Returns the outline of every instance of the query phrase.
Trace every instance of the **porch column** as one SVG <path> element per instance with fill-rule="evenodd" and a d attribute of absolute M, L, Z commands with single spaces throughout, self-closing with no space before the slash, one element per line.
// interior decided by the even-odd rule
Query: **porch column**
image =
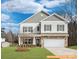
<path fill-rule="evenodd" d="M 43 49 L 44 45 L 44 40 L 42 36 L 41 38 L 41 46 Z"/>
<path fill-rule="evenodd" d="M 65 40 L 65 47 L 68 47 L 68 37 L 66 35 Z"/>
<path fill-rule="evenodd" d="M 33 45 L 36 45 L 35 36 L 33 39 Z"/>
<path fill-rule="evenodd" d="M 18 42 L 20 46 L 21 43 L 20 38 L 19 36 L 19 38 Z"/>

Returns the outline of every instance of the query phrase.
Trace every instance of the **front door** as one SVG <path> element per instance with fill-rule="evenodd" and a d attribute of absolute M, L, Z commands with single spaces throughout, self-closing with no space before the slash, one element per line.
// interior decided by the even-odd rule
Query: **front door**
<path fill-rule="evenodd" d="M 41 46 L 41 40 L 40 39 L 36 39 L 36 44 L 37 46 Z"/>

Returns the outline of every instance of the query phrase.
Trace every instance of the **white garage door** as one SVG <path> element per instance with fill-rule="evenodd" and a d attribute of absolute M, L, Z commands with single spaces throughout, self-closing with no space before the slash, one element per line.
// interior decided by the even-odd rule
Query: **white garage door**
<path fill-rule="evenodd" d="M 64 39 L 44 39 L 44 47 L 64 47 L 64 41 L 65 43 Z"/>

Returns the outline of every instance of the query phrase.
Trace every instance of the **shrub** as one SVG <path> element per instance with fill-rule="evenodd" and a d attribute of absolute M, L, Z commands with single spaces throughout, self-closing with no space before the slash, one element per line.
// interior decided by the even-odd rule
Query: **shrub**
<path fill-rule="evenodd" d="M 12 43 L 11 42 L 10 47 L 15 47 L 19 44 L 13 43 Z"/>

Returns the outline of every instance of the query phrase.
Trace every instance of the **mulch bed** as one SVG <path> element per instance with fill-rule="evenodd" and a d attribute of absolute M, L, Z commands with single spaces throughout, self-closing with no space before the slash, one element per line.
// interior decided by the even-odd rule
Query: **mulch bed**
<path fill-rule="evenodd" d="M 23 52 L 31 50 L 29 49 L 31 48 L 21 47 L 17 47 L 16 50 L 18 52 Z"/>

